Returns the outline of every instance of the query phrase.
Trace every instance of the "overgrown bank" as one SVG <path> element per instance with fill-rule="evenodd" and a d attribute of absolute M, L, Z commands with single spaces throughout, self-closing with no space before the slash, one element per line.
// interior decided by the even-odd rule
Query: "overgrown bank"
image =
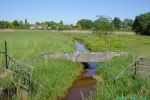
<path fill-rule="evenodd" d="M 104 78 L 104 83 L 98 84 L 97 85 L 97 90 L 95 96 L 97 100 L 109 100 L 116 99 L 121 100 L 126 98 L 129 99 L 133 98 L 143 100 L 144 98 L 148 100 L 150 97 L 150 83 L 149 85 L 150 80 L 144 79 L 142 77 L 138 76 L 135 77 L 134 74 L 134 62 L 132 65 L 133 57 L 131 56 L 123 57 L 123 56 L 121 57 L 117 57 L 113 59 L 112 60 L 105 63 L 99 64 L 98 68 L 97 69 L 97 74 Z M 127 68 L 129 69 L 121 75 L 120 76 L 119 78 L 114 81 L 115 77 L 117 76 Z"/>
<path fill-rule="evenodd" d="M 75 47 L 73 42 L 71 38 L 61 33 L 55 33 L 47 31 L 39 31 L 33 30 L 35 31 L 25 30 L 16 30 L 12 32 L 1 32 L 0 35 L 0 39 L 1 41 L 6 40 L 8 44 L 8 52 L 11 57 L 19 60 L 27 64 L 31 65 L 35 67 L 33 73 L 33 79 L 43 85 L 42 91 L 35 87 L 36 88 L 38 92 L 36 92 L 31 95 L 29 95 L 29 98 L 34 99 L 38 99 L 40 100 L 41 98 L 46 100 L 49 99 L 53 100 L 64 95 L 67 90 L 71 85 L 81 71 L 82 67 L 80 64 L 72 63 L 71 61 L 52 59 L 47 62 L 47 63 L 43 60 L 42 55 L 49 52 L 70 52 L 74 51 Z M 10 80 L 5 80 L 5 79 L 1 81 L 0 82 L 1 87 L 9 87 L 10 85 Z M 3 55 L 0 54 L 0 63 L 4 61 Z M 4 66 L 0 66 L 1 69 L 4 69 Z M 1 48 L 3 48 L 1 44 Z"/>

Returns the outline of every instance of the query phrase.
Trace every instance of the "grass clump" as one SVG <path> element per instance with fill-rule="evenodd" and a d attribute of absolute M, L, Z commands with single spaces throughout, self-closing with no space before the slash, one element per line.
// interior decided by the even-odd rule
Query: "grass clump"
<path fill-rule="evenodd" d="M 58 59 L 59 60 L 50 59 L 46 65 L 41 63 L 38 65 L 34 72 L 33 77 L 35 79 L 43 85 L 43 88 L 36 93 L 36 98 L 33 99 L 42 99 L 46 100 L 48 99 L 53 100 L 57 100 L 55 99 L 60 98 L 64 96 L 68 89 L 72 85 L 73 81 L 80 73 L 82 69 L 82 66 L 80 64 L 76 64 L 72 62 L 64 60 Z M 35 97 L 34 95 L 33 97 Z"/>
<path fill-rule="evenodd" d="M 136 78 L 132 76 L 134 75 L 132 70 L 134 65 L 130 66 L 128 71 L 127 71 L 120 76 L 120 78 L 118 78 L 114 83 L 114 78 L 121 72 L 127 68 L 132 62 L 133 60 L 132 56 L 126 56 L 128 57 L 121 56 L 123 57 L 116 57 L 109 61 L 105 63 L 100 63 L 97 70 L 97 74 L 104 78 L 104 83 L 100 84 L 97 84 L 96 98 L 98 100 L 114 100 L 121 97 L 125 99 L 126 98 L 131 99 L 129 98 L 136 97 L 137 99 L 139 98 L 146 97 L 147 99 L 150 98 L 150 87 L 149 83 L 150 81 L 148 80 L 143 79 L 142 77 L 138 76 Z"/>
<path fill-rule="evenodd" d="M 148 36 L 131 35 L 110 35 L 104 36 L 104 35 L 88 34 L 89 35 L 85 34 L 76 34 L 78 35 L 74 35 L 73 37 L 83 41 L 86 45 L 91 51 L 96 51 L 94 52 L 100 51 L 100 52 L 108 50 L 111 51 L 123 51 L 129 53 L 130 55 L 137 56 L 150 56 L 150 45 L 149 47 L 150 41 L 150 37 Z"/>
<path fill-rule="evenodd" d="M 30 98 L 33 99 L 45 99 L 45 100 L 49 99 L 53 100 L 57 98 L 58 97 L 62 97 L 66 93 L 68 89 L 79 74 L 81 72 L 82 66 L 79 64 L 73 63 L 70 61 L 63 60 L 59 59 L 50 59 L 46 64 L 43 58 L 43 54 L 50 53 L 58 53 L 56 52 L 62 53 L 67 52 L 71 52 L 75 51 L 75 48 L 73 40 L 69 35 L 66 35 L 69 33 L 53 32 L 42 30 L 13 30 L 15 31 L 7 32 L 0 32 L 0 40 L 2 41 L 6 40 L 8 45 L 8 52 L 11 57 L 19 60 L 27 64 L 34 66 L 33 76 L 32 79 L 43 85 L 44 88 L 36 88 L 37 90 L 32 94 Z M 4 80 L 0 80 L 1 84 L 0 84 L 3 88 L 6 82 Z M 0 67 L 4 67 L 5 66 L 0 66 Z"/>

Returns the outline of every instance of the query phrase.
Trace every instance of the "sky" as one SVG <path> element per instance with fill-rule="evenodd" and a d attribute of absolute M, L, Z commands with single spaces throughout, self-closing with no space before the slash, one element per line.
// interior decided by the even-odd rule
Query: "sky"
<path fill-rule="evenodd" d="M 150 12 L 150 0 L 0 0 L 0 20 L 3 20 L 12 21 L 16 19 L 19 20 L 23 20 L 26 18 L 30 23 L 46 21 L 54 21 L 58 22 L 62 19 L 65 24 L 74 24 L 80 19 L 84 18 L 88 19 L 95 20 L 97 15 L 103 15 L 111 17 L 111 18 L 118 17 L 122 20 L 125 18 L 129 18 L 134 19 L 135 17 L 136 16 L 143 13 Z"/>

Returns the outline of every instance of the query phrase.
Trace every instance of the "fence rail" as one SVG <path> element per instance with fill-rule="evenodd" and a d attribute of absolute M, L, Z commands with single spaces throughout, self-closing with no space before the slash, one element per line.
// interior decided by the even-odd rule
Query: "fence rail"
<path fill-rule="evenodd" d="M 27 64 L 23 62 L 13 58 L 8 55 L 7 50 L 7 43 L 5 40 L 4 42 L 0 42 L 1 43 L 5 44 L 4 45 L 2 48 L 0 45 L 0 49 L 4 48 L 4 50 L 2 51 L 0 51 L 0 54 L 4 56 L 3 60 L 4 58 L 5 60 L 5 68 L 11 70 L 13 72 L 12 75 L 13 79 L 12 77 L 11 82 L 17 86 L 21 87 L 25 89 L 29 92 L 31 93 L 32 91 L 36 91 L 38 87 L 39 88 L 44 87 L 42 84 L 34 80 L 33 80 L 32 76 L 34 69 L 35 68 L 31 65 Z"/>
<path fill-rule="evenodd" d="M 139 57 L 137 63 L 136 61 L 136 66 L 137 70 L 136 71 L 138 75 L 148 77 L 150 76 L 150 57 Z"/>
<path fill-rule="evenodd" d="M 150 75 L 150 57 L 135 57 L 132 63 L 125 69 L 121 71 L 118 75 L 114 77 L 114 82 L 118 79 L 124 74 L 129 71 L 130 72 L 132 72 L 130 73 L 136 77 L 138 75 L 142 76 L 146 76 L 149 77 Z"/>

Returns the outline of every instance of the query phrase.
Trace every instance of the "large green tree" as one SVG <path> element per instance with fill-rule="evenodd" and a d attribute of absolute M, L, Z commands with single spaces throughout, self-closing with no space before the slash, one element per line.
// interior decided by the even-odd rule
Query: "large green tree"
<path fill-rule="evenodd" d="M 25 25 L 29 23 L 28 22 L 26 18 L 25 21 Z"/>
<path fill-rule="evenodd" d="M 117 17 L 116 16 L 113 20 L 113 22 L 115 29 L 119 31 L 121 27 L 121 20 Z"/>
<path fill-rule="evenodd" d="M 6 28 L 10 28 L 10 23 L 7 21 L 0 21 L 0 28 L 2 29 Z"/>
<path fill-rule="evenodd" d="M 30 26 L 30 25 L 27 20 L 28 19 L 25 19 L 25 23 L 24 28 L 28 29 Z"/>
<path fill-rule="evenodd" d="M 133 26 L 133 28 L 136 33 L 139 33 L 143 35 L 150 35 L 150 12 L 148 13 L 142 14 L 138 16 L 136 16 Z"/>
<path fill-rule="evenodd" d="M 42 28 L 47 29 L 48 29 L 49 25 L 48 27 L 48 22 L 43 22 L 41 23 L 42 27 Z"/>
<path fill-rule="evenodd" d="M 19 23 L 19 27 L 20 29 L 24 29 L 24 24 L 22 20 L 20 20 Z"/>
<path fill-rule="evenodd" d="M 127 31 L 128 31 L 132 30 L 133 24 L 134 21 L 131 19 L 125 18 L 122 23 L 122 28 L 126 30 Z"/>
<path fill-rule="evenodd" d="M 95 20 L 94 26 L 94 30 L 98 32 L 99 33 L 107 34 L 112 31 L 114 30 L 114 26 L 112 22 L 110 17 L 104 16 L 98 16 L 98 18 L 99 19 Z"/>
<path fill-rule="evenodd" d="M 62 20 L 58 23 L 62 25 L 63 25 L 63 21 Z"/>
<path fill-rule="evenodd" d="M 77 28 L 80 29 L 86 29 L 87 30 L 92 29 L 93 25 L 93 24 L 92 20 L 86 19 L 82 19 L 78 21 L 76 25 Z"/>
<path fill-rule="evenodd" d="M 17 20 L 14 20 L 11 24 L 12 28 L 18 28 L 19 26 L 19 24 Z"/>

